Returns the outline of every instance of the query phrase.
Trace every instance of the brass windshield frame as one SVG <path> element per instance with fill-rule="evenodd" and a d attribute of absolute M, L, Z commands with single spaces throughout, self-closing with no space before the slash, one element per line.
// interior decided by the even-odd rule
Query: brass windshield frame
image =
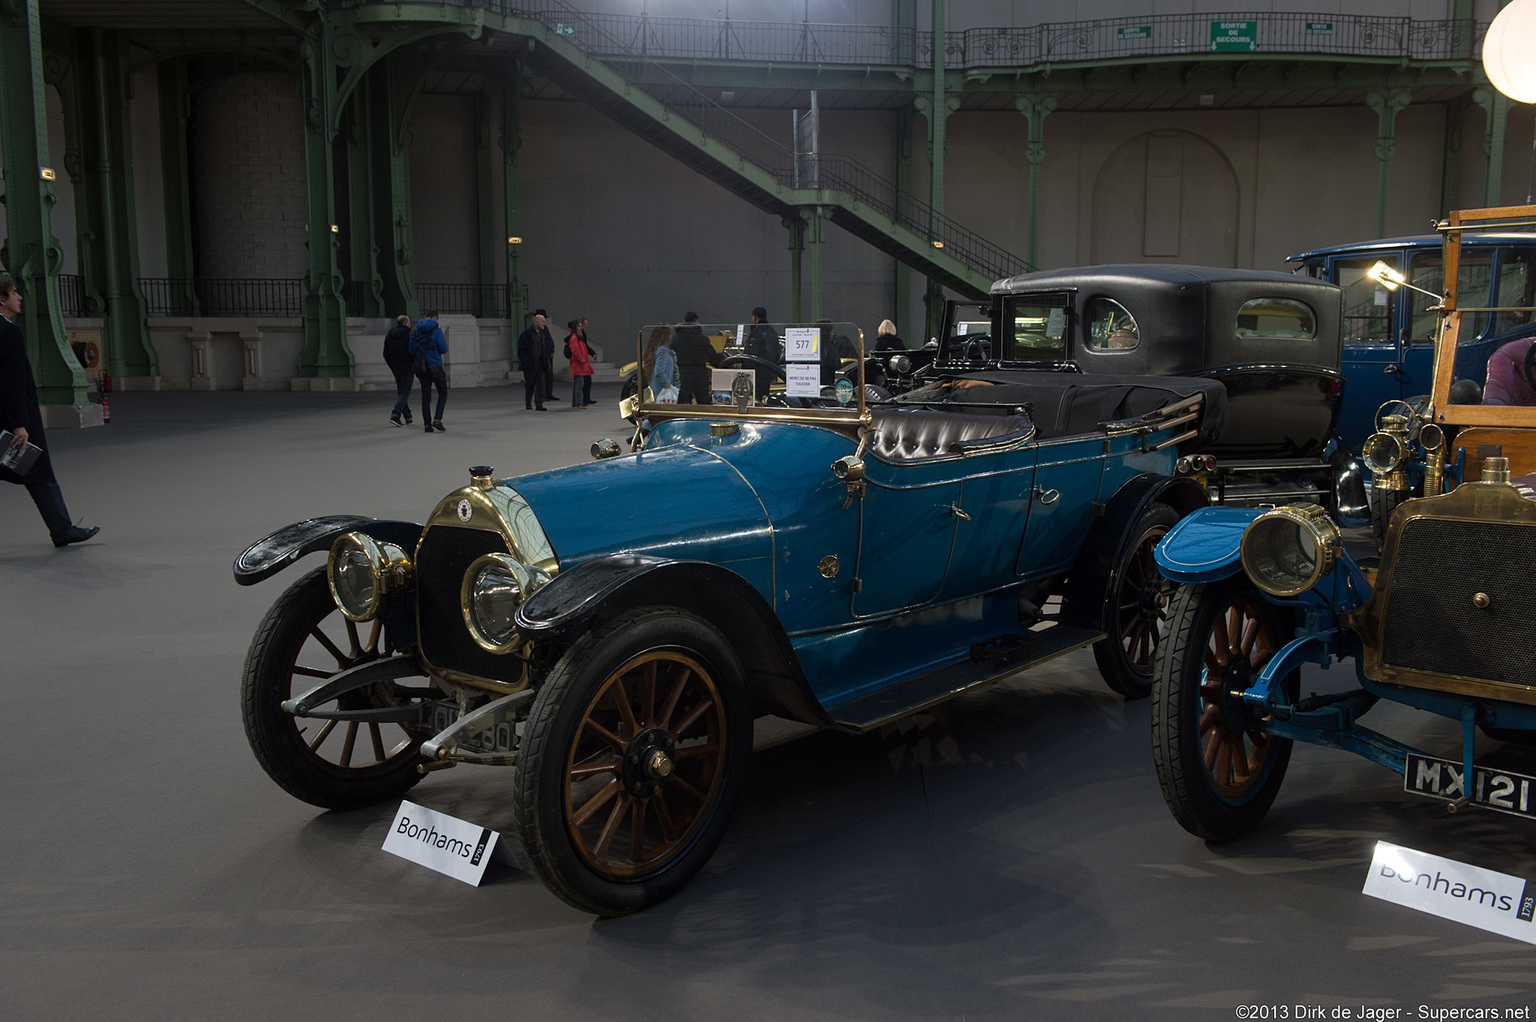
<path fill-rule="evenodd" d="M 865 383 L 865 364 L 872 354 L 866 350 L 864 331 L 849 323 L 770 323 L 775 329 L 795 327 L 813 328 L 846 326 L 852 328 L 852 339 L 856 346 L 856 362 L 855 401 L 846 407 L 802 408 L 756 405 L 741 409 L 730 405 L 668 404 L 643 400 L 650 389 L 648 381 L 644 379 L 644 348 L 648 334 L 655 326 L 668 325 L 675 330 L 678 324 L 648 324 L 638 329 L 635 368 L 637 387 L 635 414 L 654 423 L 679 418 L 706 418 L 713 421 L 770 422 L 820 425 L 855 433 L 872 422 L 872 413 L 866 404 Z M 723 327 L 735 327 L 738 336 L 744 336 L 753 324 L 733 324 L 699 323 L 706 332 Z"/>

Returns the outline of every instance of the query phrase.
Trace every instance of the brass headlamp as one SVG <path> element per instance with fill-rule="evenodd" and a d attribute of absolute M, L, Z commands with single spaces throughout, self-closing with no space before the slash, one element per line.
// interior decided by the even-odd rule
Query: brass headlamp
<path fill-rule="evenodd" d="M 333 598 L 344 616 L 353 621 L 366 621 L 376 618 L 390 595 L 410 589 L 413 579 L 413 567 L 409 556 L 399 545 L 374 539 L 363 532 L 353 531 L 341 535 L 333 544 L 327 560 L 327 578 Z"/>
<path fill-rule="evenodd" d="M 1309 590 L 1333 570 L 1343 546 L 1339 529 L 1322 507 L 1314 504 L 1298 504 L 1273 509 L 1258 516 L 1245 530 L 1240 547 L 1241 561 L 1246 574 L 1261 589 L 1274 597 L 1292 597 Z"/>

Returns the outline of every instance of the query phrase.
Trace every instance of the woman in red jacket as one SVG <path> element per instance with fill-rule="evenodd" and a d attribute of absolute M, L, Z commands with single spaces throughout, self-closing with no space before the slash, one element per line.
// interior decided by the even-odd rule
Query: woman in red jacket
<path fill-rule="evenodd" d="M 566 352 L 570 359 L 570 368 L 573 384 L 571 408 L 585 408 L 591 404 L 591 383 L 593 372 L 590 352 L 586 339 L 586 327 L 588 322 L 584 317 L 570 321 L 569 325 L 571 332 L 566 341 Z"/>

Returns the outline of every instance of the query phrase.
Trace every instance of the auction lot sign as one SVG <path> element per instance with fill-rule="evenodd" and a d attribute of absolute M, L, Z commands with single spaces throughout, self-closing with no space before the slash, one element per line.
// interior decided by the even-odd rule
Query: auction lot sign
<path fill-rule="evenodd" d="M 1216 52 L 1250 52 L 1256 49 L 1257 21 L 1211 21 L 1210 26 L 1210 50 Z"/>
<path fill-rule="evenodd" d="M 1379 841 L 1376 846 L 1363 894 L 1529 943 L 1536 944 L 1536 883 L 1527 880 Z"/>

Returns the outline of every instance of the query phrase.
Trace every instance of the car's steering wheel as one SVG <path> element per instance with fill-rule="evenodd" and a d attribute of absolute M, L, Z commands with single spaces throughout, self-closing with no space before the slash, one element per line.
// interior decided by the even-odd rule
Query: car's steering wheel
<path fill-rule="evenodd" d="M 784 368 L 776 363 L 757 356 L 745 354 L 737 354 L 725 358 L 721 364 L 722 368 L 762 369 L 770 371 L 777 379 L 782 380 L 786 379 Z"/>

